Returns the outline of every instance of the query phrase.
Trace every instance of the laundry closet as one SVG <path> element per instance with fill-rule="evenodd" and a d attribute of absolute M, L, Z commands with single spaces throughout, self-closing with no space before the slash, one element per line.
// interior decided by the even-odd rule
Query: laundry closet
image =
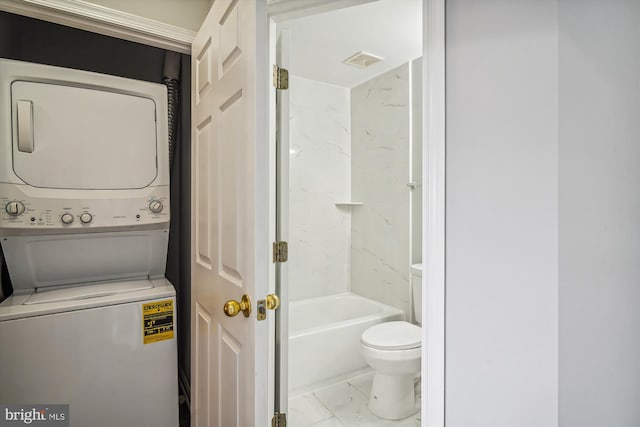
<path fill-rule="evenodd" d="M 173 69 L 178 71 L 175 88 L 179 88 L 178 105 L 174 118 L 176 136 L 170 162 L 158 151 L 156 160 L 171 166 L 164 171 L 155 164 L 156 158 L 156 146 L 129 147 L 114 143 L 112 148 L 94 158 L 93 168 L 97 170 L 108 163 L 107 158 L 124 160 L 112 164 L 126 164 L 128 169 L 135 169 L 139 183 L 123 183 L 123 187 L 141 187 L 158 179 L 167 185 L 167 198 L 146 195 L 139 209 L 141 213 L 134 221 L 145 221 L 144 215 L 161 220 L 163 214 L 167 216 L 166 229 L 161 231 L 146 230 L 139 233 L 156 236 L 147 238 L 144 242 L 138 239 L 96 243 L 96 247 L 117 256 L 109 258 L 111 263 L 135 262 L 136 255 L 144 259 L 142 263 L 149 263 L 149 277 L 165 277 L 175 288 L 175 344 L 178 350 L 178 375 L 183 393 L 188 399 L 189 375 L 190 273 L 189 269 L 190 173 L 190 55 L 169 53 L 165 50 L 0 11 L 0 60 L 19 61 L 27 64 L 32 63 L 71 69 L 71 74 L 77 73 L 77 80 L 88 79 L 83 83 L 88 87 L 95 83 L 85 71 L 107 75 L 104 82 L 111 82 L 111 76 L 141 81 L 140 87 L 148 87 L 161 93 L 167 55 L 172 57 Z M 40 263 L 41 269 L 31 267 L 17 268 L 21 261 L 7 262 L 9 257 L 22 253 L 27 254 L 34 245 L 18 243 L 20 247 L 11 254 L 5 248 L 6 254 L 0 253 L 1 278 L 0 301 L 18 294 L 35 276 L 28 276 L 35 271 L 37 277 L 55 287 L 64 282 L 55 277 L 57 268 L 65 260 L 64 247 L 58 247 L 55 269 Z M 101 219 L 99 215 L 80 207 L 69 217 L 59 216 L 66 227 L 83 227 L 98 226 Z M 16 171 L 24 180 L 26 175 L 35 188 L 51 186 L 49 182 L 39 182 L 59 175 L 58 171 L 47 178 L 47 171 L 32 165 L 21 171 Z M 59 215 L 51 209 L 52 219 L 41 213 L 23 216 L 27 225 L 44 226 L 55 223 Z M 37 351 L 53 355 L 68 352 L 72 353 L 71 343 L 49 343 Z M 12 94 L 27 99 L 36 83 L 17 82 L 25 87 L 12 86 Z M 142 110 L 147 109 L 147 114 L 167 114 L 166 107 L 162 109 L 159 98 L 141 106 Z M 81 247 L 76 242 L 69 244 L 68 248 L 80 255 L 94 246 Z M 14 212 L 22 214 L 23 204 L 10 205 L 10 201 L 6 203 L 8 216 Z M 53 96 L 67 97 L 70 93 L 58 90 L 65 85 L 52 88 Z M 120 171 L 105 171 L 99 171 L 110 176 L 112 180 L 122 178 Z M 25 101 L 21 104 L 26 118 L 32 106 Z M 87 188 L 99 188 L 101 183 L 97 181 L 85 183 Z M 145 160 L 139 162 L 132 160 L 132 152 L 140 154 Z M 27 146 L 21 147 L 19 156 L 29 151 L 27 139 L 22 139 Z M 158 294 L 158 301 L 170 300 L 169 294 Z M 95 334 L 114 334 L 114 330 L 98 330 Z M 67 126 L 74 126 L 74 117 L 67 117 Z M 70 187 L 67 182 L 61 181 L 53 186 Z M 98 278 L 109 284 L 109 274 Z M 167 127 L 158 126 L 157 132 L 167 132 Z M 121 106 L 132 106 L 131 100 L 125 100 Z M 83 375 L 82 366 L 78 364 L 78 375 Z M 141 243 L 140 251 L 135 250 L 136 242 Z M 170 380 L 166 384 L 177 384 L 178 380 Z M 176 387 L 174 401 L 178 401 L 178 391 Z M 156 83 L 155 89 L 145 82 Z M 51 77 L 62 81 L 67 77 Z M 76 89 L 76 95 L 86 89 Z M 14 265 L 10 275 L 8 265 Z M 126 393 L 127 384 L 123 383 L 122 387 Z M 56 101 L 48 107 L 55 109 Z M 132 87 L 121 91 L 135 91 Z M 78 145 L 74 149 L 81 149 L 81 140 Z M 151 207 L 150 202 L 161 203 Z M 77 123 L 89 127 L 93 124 Z M 113 108 L 122 110 L 116 103 Z M 148 249 L 149 254 L 139 253 Z M 114 80 L 116 86 L 122 80 Z M 58 155 L 66 155 L 62 149 Z M 71 292 L 61 289 L 55 292 Z M 93 388 L 87 384 L 87 392 Z M 45 245 L 39 248 L 46 252 Z M 109 130 L 109 124 L 102 124 Z M 161 249 L 165 244 L 166 252 Z M 154 131 L 147 129 L 140 132 Z M 101 403 L 108 406 L 108 402 Z"/>

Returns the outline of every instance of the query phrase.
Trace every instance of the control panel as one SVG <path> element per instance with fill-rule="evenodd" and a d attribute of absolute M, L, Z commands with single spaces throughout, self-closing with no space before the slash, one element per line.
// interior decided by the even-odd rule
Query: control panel
<path fill-rule="evenodd" d="M 72 198 L 58 198 L 60 190 L 34 188 L 29 186 L 0 183 L 0 234 L 2 229 L 28 229 L 35 230 L 58 229 L 72 229 L 77 232 L 87 228 L 132 226 L 165 223 L 169 221 L 169 186 L 150 187 L 132 191 L 95 190 L 87 191 L 65 191 L 65 196 L 76 195 Z"/>

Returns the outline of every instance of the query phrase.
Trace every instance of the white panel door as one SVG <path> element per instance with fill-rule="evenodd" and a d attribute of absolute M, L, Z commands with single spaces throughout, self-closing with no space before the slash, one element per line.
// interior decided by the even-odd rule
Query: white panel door
<path fill-rule="evenodd" d="M 270 425 L 268 409 L 268 356 L 269 322 L 257 320 L 255 302 L 266 297 L 268 285 L 268 166 L 268 142 L 265 116 L 268 75 L 266 68 L 266 18 L 264 0 L 216 0 L 192 45 L 192 234 L 191 257 L 192 279 L 192 357 L 191 388 L 192 426 L 243 427 Z M 232 299 L 239 301 L 245 293 L 253 303 L 250 316 L 227 317 L 222 310 L 225 302 Z"/>

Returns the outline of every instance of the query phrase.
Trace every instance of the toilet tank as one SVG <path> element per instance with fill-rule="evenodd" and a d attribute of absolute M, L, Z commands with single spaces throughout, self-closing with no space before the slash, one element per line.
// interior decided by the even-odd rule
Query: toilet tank
<path fill-rule="evenodd" d="M 415 316 L 416 322 L 420 325 L 422 325 L 422 281 L 423 263 L 411 265 L 411 281 L 413 297 L 413 305 Z"/>

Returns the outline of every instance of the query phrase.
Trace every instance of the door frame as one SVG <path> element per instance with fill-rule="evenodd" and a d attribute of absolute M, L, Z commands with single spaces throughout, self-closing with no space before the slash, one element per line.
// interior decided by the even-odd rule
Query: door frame
<path fill-rule="evenodd" d="M 423 296 L 424 318 L 423 322 L 422 377 L 428 379 L 423 387 L 422 402 L 423 414 L 422 427 L 440 427 L 445 425 L 445 198 L 445 150 L 445 0 L 423 0 L 423 128 L 427 128 L 423 135 L 423 169 L 422 185 L 423 191 L 423 236 L 422 240 L 424 269 L 423 280 Z M 195 32 L 102 7 L 65 0 L 0 0 L 0 10 L 127 40 L 189 54 Z M 373 0 L 266 0 L 269 17 L 291 17 L 320 12 L 320 6 L 326 10 L 351 6 Z M 274 372 L 272 367 L 269 376 L 273 379 Z M 269 55 L 265 52 L 263 58 L 268 61 Z M 267 155 L 262 161 L 270 161 Z"/>
<path fill-rule="evenodd" d="M 427 378 L 426 385 L 423 381 L 422 406 L 423 410 L 422 427 L 445 427 L 445 365 L 446 345 L 445 341 L 446 329 L 446 278 L 445 273 L 446 211 L 446 128 L 445 63 L 445 0 L 423 0 L 423 131 L 423 148 L 423 174 L 422 178 L 423 190 L 423 235 L 422 239 L 423 253 L 423 272 L 422 283 L 424 292 L 422 296 L 423 318 L 422 378 Z"/>
<path fill-rule="evenodd" d="M 422 339 L 422 378 L 429 378 L 422 383 L 422 427 L 444 427 L 445 423 L 445 226 L 445 151 L 445 0 L 422 0 L 423 6 L 423 102 L 423 147 L 422 162 L 423 166 L 422 187 L 422 247 L 424 271 L 422 279 L 423 290 L 422 297 L 423 316 Z M 325 0 L 321 2 L 314 0 L 273 0 L 268 3 L 269 20 L 275 21 L 305 16 L 365 3 L 375 0 Z M 275 117 L 275 103 L 271 102 L 269 116 Z M 278 37 L 273 31 L 269 38 Z M 269 133 L 275 136 L 275 128 Z M 288 337 L 278 337 L 282 340 Z M 275 215 L 272 224 L 276 221 Z"/>

